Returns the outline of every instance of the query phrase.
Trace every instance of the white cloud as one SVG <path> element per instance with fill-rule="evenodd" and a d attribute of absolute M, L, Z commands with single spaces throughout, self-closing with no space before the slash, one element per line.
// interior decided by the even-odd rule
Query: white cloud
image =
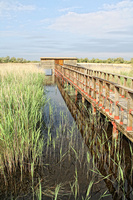
<path fill-rule="evenodd" d="M 59 8 L 59 12 L 69 12 L 76 9 L 79 9 L 81 7 L 69 7 L 60 9 Z"/>
<path fill-rule="evenodd" d="M 104 4 L 103 7 L 105 9 L 112 10 L 113 9 L 117 9 L 117 10 L 125 8 L 132 6 L 133 6 L 133 2 L 130 0 L 124 0 L 120 2 L 119 2 L 116 4 Z"/>
<path fill-rule="evenodd" d="M 24 5 L 20 3 L 17 1 L 16 2 L 12 1 L 1 1 L 0 4 L 0 16 L 3 17 L 1 16 L 6 17 L 4 16 L 9 17 L 10 17 L 11 13 L 10 15 L 10 12 L 27 11 L 32 11 L 36 9 L 35 6 L 31 5 Z"/>
<path fill-rule="evenodd" d="M 125 0 L 123 1 L 118 3 L 114 5 L 110 4 L 107 4 L 103 6 L 102 10 L 96 12 L 92 12 L 84 14 L 80 14 L 75 12 L 68 12 L 67 14 L 63 15 L 60 17 L 55 19 L 54 23 L 52 23 L 49 27 L 50 29 L 67 31 L 82 34 L 88 35 L 92 37 L 106 37 L 108 34 L 108 32 L 112 33 L 118 31 L 126 31 L 130 28 L 131 30 L 131 26 L 133 29 L 133 2 L 129 0 Z"/>

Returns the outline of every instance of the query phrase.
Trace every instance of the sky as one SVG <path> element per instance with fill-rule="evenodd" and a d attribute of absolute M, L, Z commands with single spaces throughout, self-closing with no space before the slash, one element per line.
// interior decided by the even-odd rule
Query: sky
<path fill-rule="evenodd" d="M 0 57 L 5 57 L 7 56 L 19 58 L 24 58 L 28 60 L 40 60 L 40 57 L 49 57 L 56 56 L 84 58 L 86 57 L 90 59 L 95 58 L 104 59 L 122 57 L 126 60 L 133 58 L 133 0 L 67 0 L 0 0 Z"/>

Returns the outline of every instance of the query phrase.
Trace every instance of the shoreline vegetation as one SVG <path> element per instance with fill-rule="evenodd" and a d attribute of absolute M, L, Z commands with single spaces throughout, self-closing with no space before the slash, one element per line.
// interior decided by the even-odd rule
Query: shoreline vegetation
<path fill-rule="evenodd" d="M 7 191 L 14 187 L 12 181 L 15 176 L 19 178 L 20 174 L 20 182 L 22 182 L 24 178 L 24 173 L 29 173 L 32 179 L 33 178 L 36 165 L 41 165 L 41 160 L 43 148 L 43 138 L 41 134 L 42 112 L 42 106 L 43 108 L 45 103 L 44 86 L 44 74 L 42 70 L 37 69 L 37 67 L 29 66 L 30 67 L 24 66 L 20 68 L 7 66 L 4 68 L 0 67 L 0 173 L 1 181 L 5 186 L 3 190 L 8 189 Z M 0 195 L 2 191 L 0 187 Z"/>

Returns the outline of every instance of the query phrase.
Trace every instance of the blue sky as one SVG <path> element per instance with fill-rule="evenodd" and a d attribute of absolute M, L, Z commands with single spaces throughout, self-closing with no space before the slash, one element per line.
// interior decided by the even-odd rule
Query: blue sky
<path fill-rule="evenodd" d="M 31 60 L 38 60 L 42 57 L 53 56 L 74 56 L 79 58 L 83 57 L 105 59 L 111 57 L 111 58 L 122 57 L 127 60 L 130 60 L 133 56 L 133 0 L 94 0 L 96 1 L 88 0 L 36 0 L 0 0 L 0 57 L 10 56 L 21 57 Z"/>

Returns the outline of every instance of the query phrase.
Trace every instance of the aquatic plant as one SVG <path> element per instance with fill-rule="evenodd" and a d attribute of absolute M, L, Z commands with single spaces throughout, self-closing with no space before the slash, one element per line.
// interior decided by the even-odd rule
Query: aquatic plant
<path fill-rule="evenodd" d="M 43 85 L 44 79 L 44 74 L 40 73 L 33 73 L 32 71 L 29 73 L 22 72 L 18 73 L 6 73 L 1 75 L 0 94 L 0 142 L 1 146 L 0 157 L 0 173 L 4 175 L 6 182 L 6 176 L 16 172 L 19 168 L 21 172 L 21 182 L 23 179 L 23 173 L 27 171 L 32 173 L 31 174 L 33 178 L 35 165 L 40 163 L 42 154 L 43 143 L 43 139 L 41 135 L 42 111 L 42 105 L 43 107 L 45 102 Z"/>

